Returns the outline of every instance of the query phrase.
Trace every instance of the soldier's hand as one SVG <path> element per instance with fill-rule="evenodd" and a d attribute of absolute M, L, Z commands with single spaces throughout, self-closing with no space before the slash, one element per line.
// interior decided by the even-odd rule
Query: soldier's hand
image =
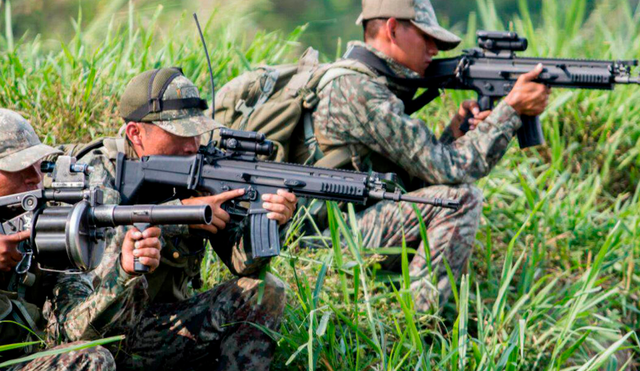
<path fill-rule="evenodd" d="M 278 190 L 276 194 L 266 194 L 262 196 L 263 204 L 263 208 L 271 212 L 267 214 L 267 219 L 277 220 L 279 225 L 285 224 L 292 218 L 296 208 L 297 202 L 297 198 L 293 193 L 283 190 Z"/>
<path fill-rule="evenodd" d="M 121 264 L 124 271 L 130 274 L 137 274 L 134 269 L 134 257 L 139 258 L 140 263 L 150 267 L 150 272 L 152 272 L 160 265 L 160 259 L 161 243 L 159 238 L 161 234 L 161 230 L 157 227 L 151 227 L 142 232 L 135 228 L 130 229 L 125 236 L 121 254 Z"/>
<path fill-rule="evenodd" d="M 23 256 L 17 249 L 18 244 L 30 237 L 30 230 L 29 230 L 10 235 L 0 235 L 0 271 L 8 272 L 15 268 L 20 261 L 22 260 Z"/>
<path fill-rule="evenodd" d="M 537 116 L 544 112 L 548 104 L 548 100 L 551 92 L 550 88 L 543 84 L 533 82 L 542 72 L 544 68 L 542 64 L 538 64 L 533 70 L 520 76 L 509 95 L 505 98 L 505 102 L 511 106 L 519 115 Z"/>
<path fill-rule="evenodd" d="M 461 104 L 458 112 L 453 118 L 451 122 L 451 127 L 454 137 L 457 139 L 463 136 L 465 133 L 460 130 L 462 123 L 464 123 L 466 116 L 470 113 L 474 116 L 469 119 L 469 131 L 475 130 L 478 125 L 491 114 L 490 110 L 481 112 L 477 101 L 471 100 L 466 100 Z"/>
<path fill-rule="evenodd" d="M 210 225 L 191 225 L 190 228 L 197 229 L 201 229 L 209 232 L 215 234 L 224 229 L 230 220 L 230 216 L 226 211 L 222 209 L 222 204 L 234 198 L 242 196 L 246 190 L 243 189 L 234 190 L 225 192 L 212 196 L 198 197 L 181 200 L 183 205 L 204 205 L 202 204 L 210 205 L 213 211 L 212 221 Z"/>

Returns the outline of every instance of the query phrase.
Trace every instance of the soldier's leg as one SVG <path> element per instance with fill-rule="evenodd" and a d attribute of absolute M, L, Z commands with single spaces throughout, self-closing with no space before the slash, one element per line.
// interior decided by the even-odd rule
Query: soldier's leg
<path fill-rule="evenodd" d="M 275 345 L 275 341 L 259 327 L 278 332 L 285 303 L 284 284 L 274 276 L 267 274 L 264 281 L 264 292 L 260 304 L 258 299 L 261 280 L 249 278 L 238 278 L 217 286 L 211 290 L 179 303 L 165 304 L 153 304 L 143 315 L 140 321 L 128 336 L 126 350 L 117 355 L 117 366 L 129 369 L 152 369 L 267 370 L 271 362 Z"/>
<path fill-rule="evenodd" d="M 36 359 L 26 364 L 20 364 L 13 366 L 10 371 L 55 371 L 59 370 L 90 371 L 115 371 L 116 367 L 113 357 L 107 349 L 100 346 L 68 352 L 56 355 L 47 356 Z M 59 346 L 52 349 L 59 349 L 71 346 L 82 344 L 82 342 L 76 342 Z"/>
<path fill-rule="evenodd" d="M 446 301 L 451 292 L 451 286 L 442 260 L 446 259 L 457 279 L 459 277 L 472 249 L 480 218 L 482 203 L 482 191 L 471 185 L 462 185 L 457 187 L 445 186 L 434 186 L 421 189 L 408 194 L 419 197 L 457 199 L 462 203 L 460 209 L 456 210 L 416 204 L 426 225 L 432 265 L 436 277 L 437 291 L 430 282 L 425 250 L 421 240 L 418 218 L 410 203 L 381 202 L 359 214 L 358 221 L 365 246 L 372 248 L 379 247 L 401 247 L 403 235 L 408 246 L 419 248 L 410 265 L 410 272 L 414 280 L 411 286 L 417 310 L 426 311 L 433 305 L 437 305 L 439 291 L 440 300 Z M 385 260 L 385 267 L 397 266 L 400 257 L 395 256 Z"/>

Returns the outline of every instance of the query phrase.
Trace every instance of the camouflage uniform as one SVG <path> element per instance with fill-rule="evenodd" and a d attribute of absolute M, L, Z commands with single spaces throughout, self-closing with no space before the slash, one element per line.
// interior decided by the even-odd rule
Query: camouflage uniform
<path fill-rule="evenodd" d="M 264 281 L 248 276 L 255 276 L 267 264 L 267 260 L 250 259 L 241 243 L 235 243 L 241 226 L 227 228 L 216 235 L 211 241 L 212 246 L 221 259 L 238 278 L 223 283 L 210 290 L 194 296 L 189 281 L 198 287 L 200 266 L 204 253 L 204 239 L 189 234 L 188 226 L 162 226 L 163 247 L 160 266 L 152 273 L 137 277 L 127 274 L 121 267 L 118 255 L 127 229 L 117 228 L 115 234 L 108 240 L 103 262 L 94 272 L 81 276 L 65 277 L 54 291 L 55 295 L 46 312 L 50 319 L 48 331 L 50 338 L 68 340 L 91 339 L 124 333 L 127 338 L 123 347 L 116 355 L 117 368 L 134 369 L 188 369 L 213 368 L 223 370 L 251 369 L 256 370 L 268 369 L 276 342 L 262 329 L 277 331 L 284 308 L 284 284 L 267 272 Z M 105 203 L 120 204 L 120 195 L 115 189 L 115 159 L 118 152 L 123 152 L 128 158 L 137 159 L 136 155 L 126 140 L 119 139 L 105 139 L 104 146 L 89 153 L 82 161 L 95 167 L 89 179 L 92 185 L 102 186 L 105 192 Z M 154 123 L 173 134 L 183 136 L 195 136 L 212 129 L 213 121 L 205 118 L 199 109 L 196 114 L 186 111 L 161 112 L 162 117 L 153 116 Z M 182 76 L 172 81 L 162 99 L 178 99 L 197 92 L 192 83 Z M 92 295 L 92 282 L 109 293 L 98 298 Z M 259 285 L 265 285 L 262 300 L 258 300 Z M 176 201 L 166 204 L 180 204 Z"/>
<path fill-rule="evenodd" d="M 107 371 L 116 369 L 115 362 L 110 352 L 104 348 L 100 346 L 80 350 L 76 350 L 56 355 L 42 357 L 25 364 L 17 364 L 8 369 L 11 371 L 49 371 L 62 370 L 85 371 Z M 77 342 L 53 348 L 54 349 L 60 349 L 66 346 L 72 346 L 79 345 L 83 342 Z"/>
<path fill-rule="evenodd" d="M 42 144 L 28 121 L 17 113 L 6 109 L 0 109 L 0 171 L 12 173 L 22 171 L 39 162 L 43 157 L 58 153 L 56 149 Z M 43 325 L 39 306 L 43 302 L 47 291 L 43 281 L 43 274 L 33 265 L 30 273 L 37 279 L 28 287 L 18 283 L 18 292 L 0 291 L 0 321 L 15 321 L 37 331 L 39 326 Z M 23 363 L 12 366 L 10 370 L 115 370 L 114 359 L 106 349 L 101 347 L 90 348 L 37 359 L 25 364 Z M 0 346 L 30 340 L 30 336 L 27 331 L 12 323 L 0 323 Z M 2 352 L 0 361 L 23 356 L 25 352 L 30 352 L 30 348 L 21 348 L 10 352 Z M 14 274 L 0 272 L 0 289 L 6 289 Z M 47 275 L 46 280 L 56 280 L 56 275 Z M 0 222 L 5 222 L 6 213 L 0 218 Z M 61 348 L 77 344 L 65 344 Z"/>
<path fill-rule="evenodd" d="M 460 276 L 473 245 L 480 217 L 483 197 L 481 191 L 470 183 L 487 175 L 506 152 L 507 146 L 522 123 L 513 108 L 503 102 L 498 105 L 490 116 L 473 131 L 455 140 L 449 127 L 438 140 L 426 123 L 405 114 L 405 105 L 400 98 L 415 93 L 382 78 L 373 78 L 364 74 L 348 74 L 332 81 L 318 94 L 320 101 L 313 115 L 314 132 L 320 148 L 325 154 L 340 147 L 350 147 L 358 151 L 367 150 L 366 161 L 354 161 L 354 167 L 364 171 L 398 172 L 413 196 L 459 199 L 463 206 L 457 211 L 416 204 L 426 225 L 432 263 L 441 301 L 446 301 L 451 291 L 445 268 L 442 262 L 445 257 L 456 277 Z M 367 247 L 400 247 L 404 235 L 408 246 L 419 249 L 411 262 L 410 272 L 414 279 L 412 286 L 417 309 L 423 311 L 437 305 L 438 295 L 429 281 L 425 247 L 421 240 L 417 216 L 409 204 L 396 205 L 392 202 L 381 202 L 357 214 L 358 223 Z M 417 0 L 413 23 L 434 37 L 441 35 L 427 30 L 441 32 L 428 0 Z M 382 53 L 360 42 L 353 42 L 349 45 L 365 47 L 387 63 L 399 77 L 420 78 L 417 73 L 401 65 Z M 399 259 L 391 257 L 385 261 L 386 268 L 397 268 Z M 449 48 L 458 44 L 449 38 Z M 391 6 L 394 2 L 377 0 Z"/>

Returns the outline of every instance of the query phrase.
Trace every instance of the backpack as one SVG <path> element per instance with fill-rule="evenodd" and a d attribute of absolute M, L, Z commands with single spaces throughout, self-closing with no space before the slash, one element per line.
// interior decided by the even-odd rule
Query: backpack
<path fill-rule="evenodd" d="M 314 133 L 312 113 L 319 101 L 317 93 L 337 78 L 348 75 L 363 74 L 378 79 L 378 75 L 362 63 L 354 60 L 343 60 L 330 64 L 319 64 L 319 52 L 309 47 L 301 57 L 298 64 L 292 64 L 273 66 L 263 66 L 239 76 L 229 82 L 216 94 L 215 119 L 227 127 L 238 130 L 262 132 L 269 140 L 274 142 L 275 150 L 273 155 L 266 159 L 281 162 L 295 162 L 324 167 L 339 168 L 352 161 L 357 152 L 362 152 L 366 148 L 336 148 L 327 153 L 321 151 Z M 292 155 L 293 147 L 292 141 L 299 140 L 301 130 L 304 131 L 305 160 Z"/>

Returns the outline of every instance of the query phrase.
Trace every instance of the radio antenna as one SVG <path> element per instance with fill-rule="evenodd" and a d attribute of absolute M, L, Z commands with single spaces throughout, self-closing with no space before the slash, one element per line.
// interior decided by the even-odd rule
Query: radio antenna
<path fill-rule="evenodd" d="M 197 26 L 207 61 L 210 78 L 210 82 L 212 91 L 212 105 L 211 118 L 215 120 L 215 86 L 211 63 L 209 53 L 201 27 L 196 13 L 192 13 Z M 209 145 L 213 138 L 213 129 L 210 134 Z"/>

